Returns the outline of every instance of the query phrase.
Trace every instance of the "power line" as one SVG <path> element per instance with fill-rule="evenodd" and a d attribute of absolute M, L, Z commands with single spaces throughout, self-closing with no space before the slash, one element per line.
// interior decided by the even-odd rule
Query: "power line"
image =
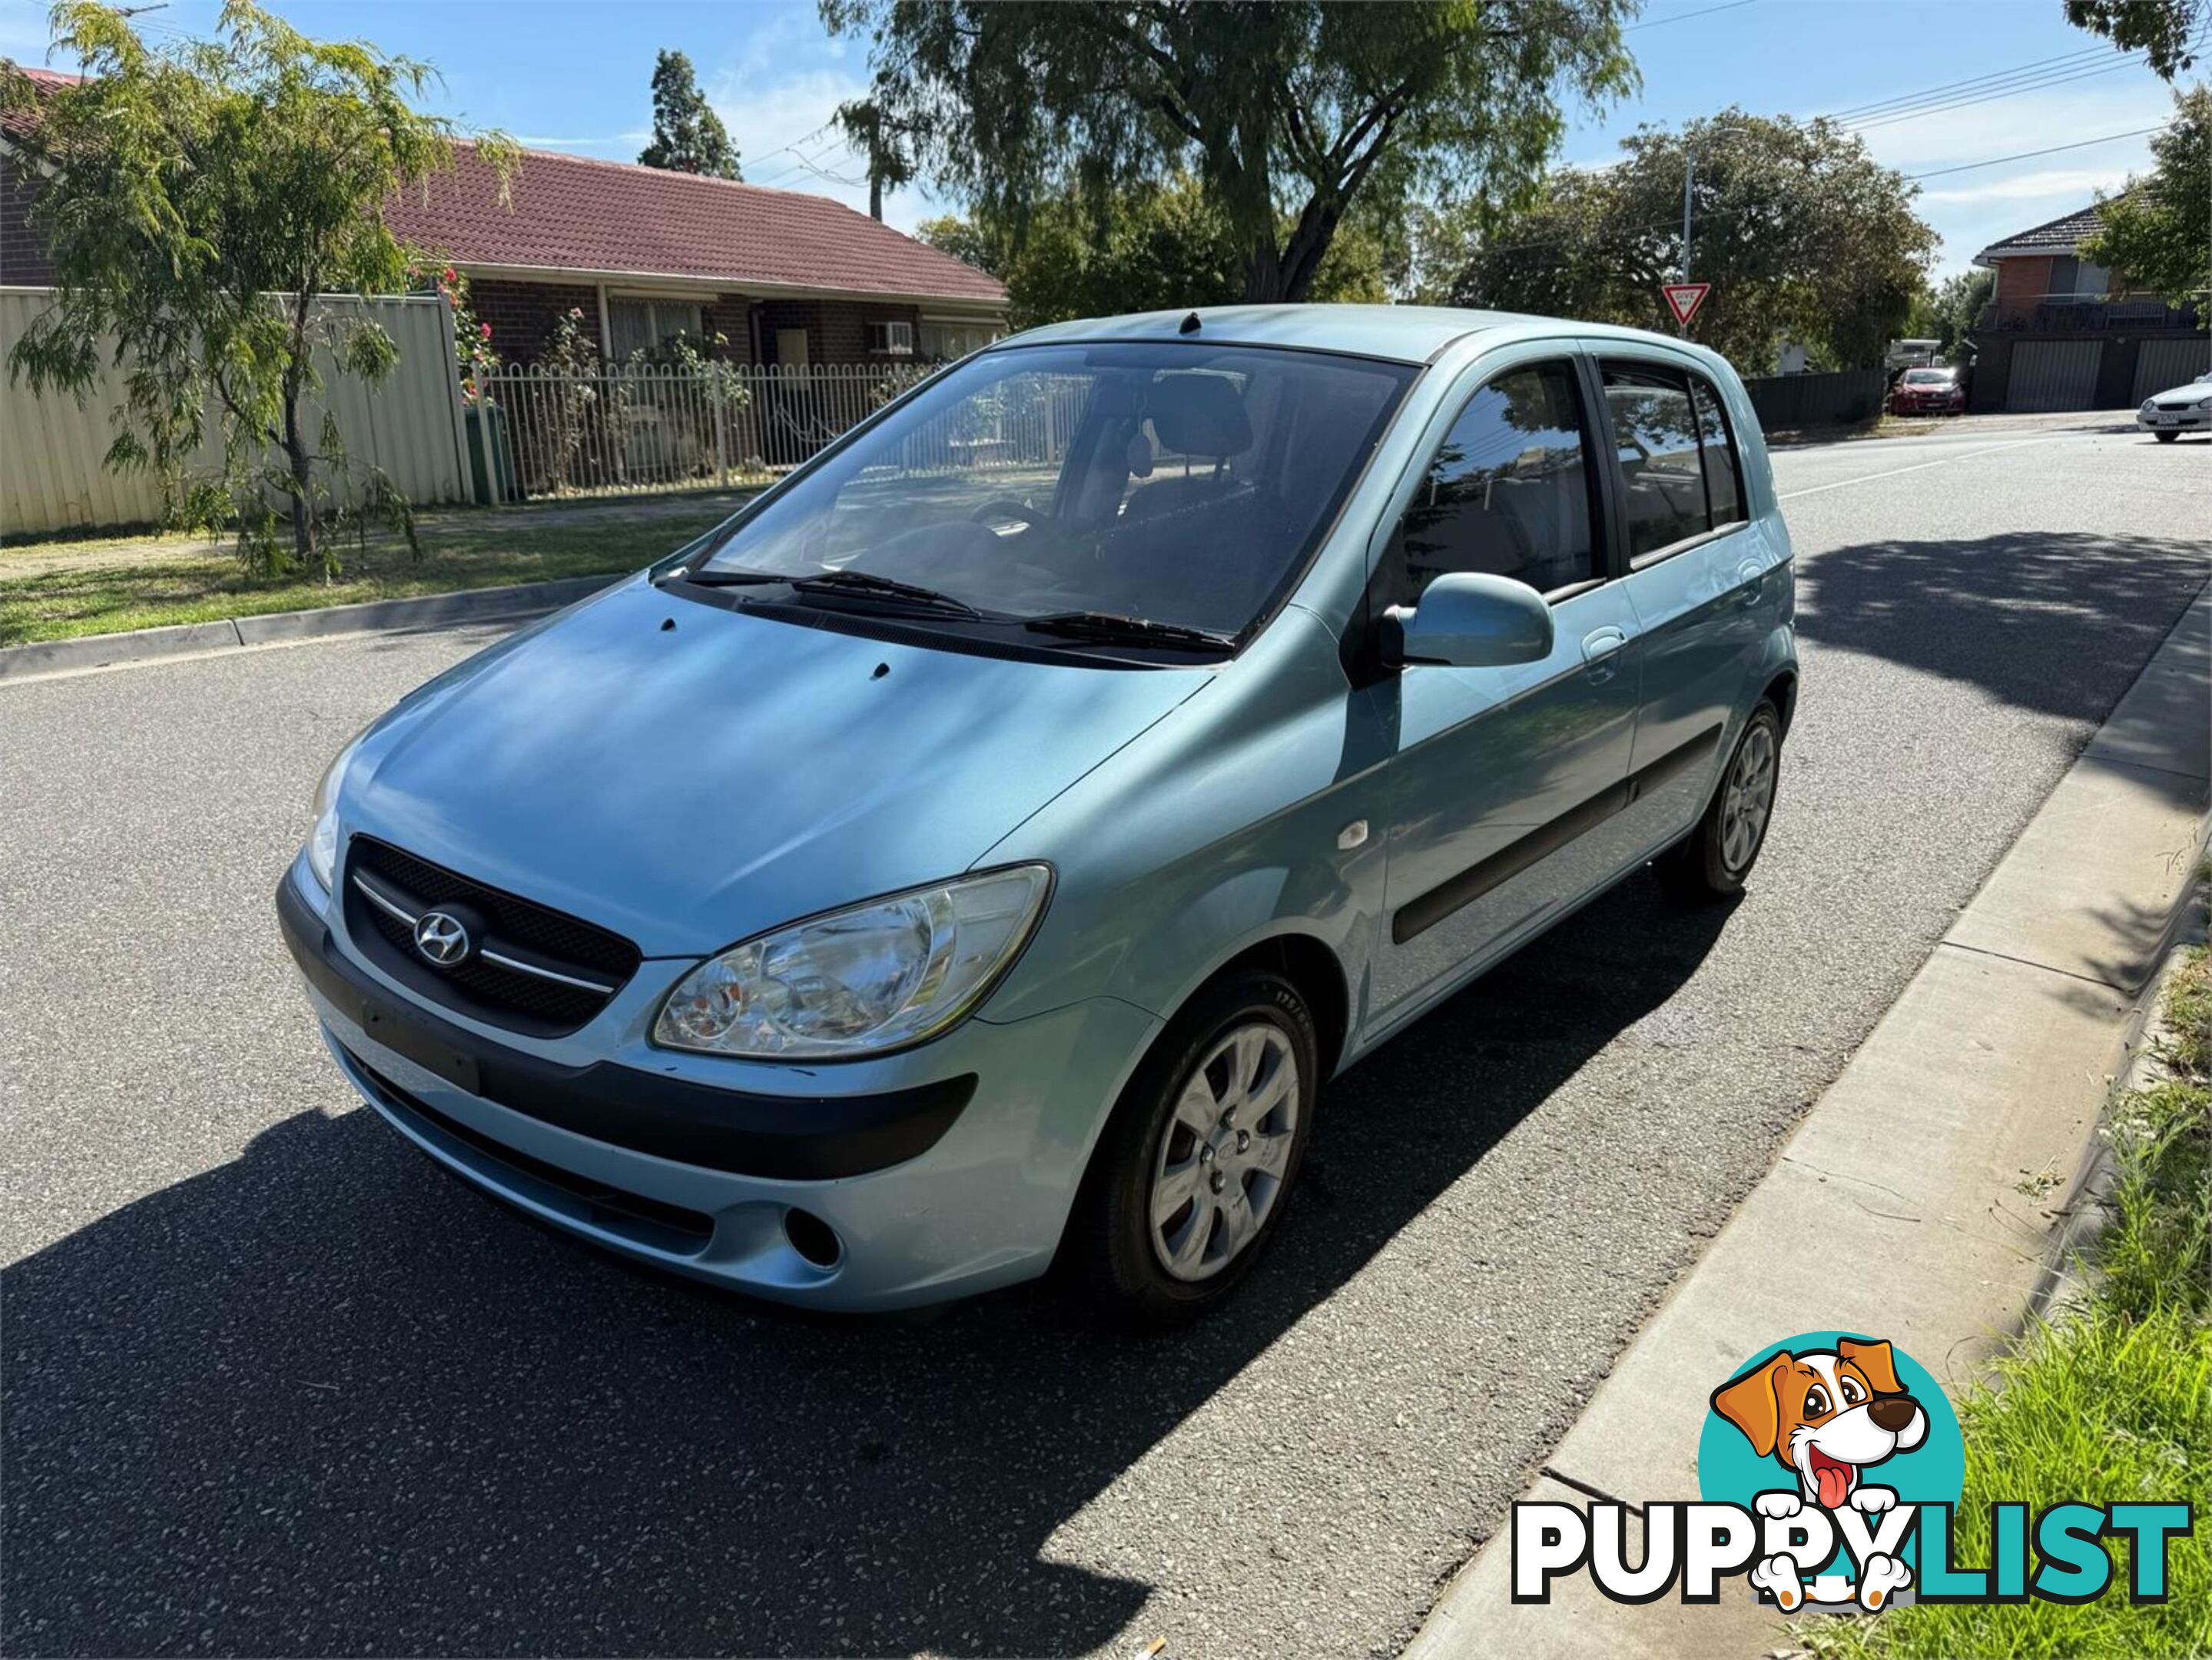
<path fill-rule="evenodd" d="M 2164 131 L 2160 125 L 1905 176 L 1910 180 L 1919 180 L 2027 159 L 2140 137 Z"/>
<path fill-rule="evenodd" d="M 1620 32 L 1626 33 L 1690 20 L 1735 9 L 1757 3 L 1757 0 L 1726 0 L 1725 3 L 1713 5 L 1697 10 L 1649 20 L 1634 24 Z"/>
<path fill-rule="evenodd" d="M 1837 121 L 1848 131 L 1863 133 L 1920 118 L 1970 107 L 2024 93 L 2045 90 L 2145 64 L 2148 54 L 2135 52 L 2113 56 L 2102 48 L 2091 48 L 2087 53 L 2066 55 L 1829 114 L 1824 119 Z M 2201 46 L 2209 31 L 2191 44 Z"/>
<path fill-rule="evenodd" d="M 810 143 L 827 132 L 835 123 L 834 116 L 814 130 L 786 144 L 752 158 L 756 162 L 763 161 L 787 152 L 798 154 L 801 146 Z"/>
<path fill-rule="evenodd" d="M 1844 124 L 1850 131 L 1863 132 L 1929 116 L 1972 106 L 2025 93 L 2043 90 L 2137 66 L 2140 60 L 2124 60 L 2025 82 L 1973 96 L 1917 106 L 1864 121 Z"/>
<path fill-rule="evenodd" d="M 2160 125 L 1993 158 L 1905 176 L 1909 181 L 1936 177 L 2032 157 L 2140 137 L 2164 130 Z M 1546 248 L 1564 248 L 1578 245 L 1580 240 L 1571 236 L 1557 236 L 1528 241 L 1486 246 L 1477 250 L 1476 258 Z M 1671 216 L 1667 220 L 1610 228 L 1607 240 L 1619 240 L 1650 233 L 1674 230 L 1679 227 L 1680 219 Z M 1765 210 L 1764 205 L 1694 214 L 1692 226 L 1704 227 Z"/>
<path fill-rule="evenodd" d="M 1860 105 L 1825 112 L 1826 119 L 1844 121 L 1875 115 L 1896 106 L 1954 94 L 2021 74 L 2110 55 L 2110 48 L 2100 46 L 2020 65 Z"/>

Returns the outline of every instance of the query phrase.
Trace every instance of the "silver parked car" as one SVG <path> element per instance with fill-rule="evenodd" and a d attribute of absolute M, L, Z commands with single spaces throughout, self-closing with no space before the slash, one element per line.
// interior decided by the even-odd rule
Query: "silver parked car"
<path fill-rule="evenodd" d="M 1760 851 L 1797 687 L 1790 554 L 1757 423 L 1736 377 L 1711 353 L 1644 332 L 1471 311 L 1321 307 L 1222 309 L 1058 325 L 1007 341 L 935 376 L 670 560 L 491 648 L 414 692 L 343 751 L 320 787 L 312 838 L 279 886 L 278 912 L 337 1064 L 379 1113 L 433 1158 L 537 1216 L 632 1257 L 764 1297 L 854 1310 L 921 1304 L 1041 1275 L 1054 1263 L 1119 1310 L 1155 1322 L 1196 1312 L 1228 1293 L 1281 1222 L 1328 1079 L 1647 860 L 1689 895 L 1735 894 Z"/>
<path fill-rule="evenodd" d="M 2197 376 L 2189 384 L 2153 395 L 2140 405 L 2136 423 L 2162 442 L 2174 442 L 2185 432 L 2212 432 L 2212 371 Z"/>

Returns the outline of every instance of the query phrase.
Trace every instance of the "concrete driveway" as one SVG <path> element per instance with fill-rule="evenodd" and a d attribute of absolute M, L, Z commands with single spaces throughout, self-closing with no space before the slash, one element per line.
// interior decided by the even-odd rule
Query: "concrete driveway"
<path fill-rule="evenodd" d="M 1308 1181 L 1269 1263 L 1224 1319 L 1171 1341 L 1108 1341 L 1041 1292 L 1012 1292 L 921 1325 L 806 1321 L 690 1294 L 540 1232 L 438 1173 L 356 1103 L 319 1049 L 269 909 L 323 762 L 361 721 L 489 636 L 482 631 L 359 638 L 0 687 L 0 1231 L 7 1586 L 0 1639 L 7 1652 L 1121 1654 L 1158 1635 L 1177 1657 L 1391 1653 L 1554 1443 L 1642 1316 L 1765 1167 L 1780 1138 L 1851 1053 L 2206 578 L 2212 475 L 2202 450 L 2118 433 L 2022 430 L 1791 450 L 1777 461 L 1798 550 L 1806 678 L 1771 842 L 1751 892 L 1731 909 L 1678 912 L 1641 877 L 1519 956 L 1345 1079 L 1328 1097 Z"/>

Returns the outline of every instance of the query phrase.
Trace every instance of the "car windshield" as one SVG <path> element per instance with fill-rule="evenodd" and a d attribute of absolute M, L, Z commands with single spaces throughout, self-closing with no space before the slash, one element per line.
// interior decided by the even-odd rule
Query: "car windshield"
<path fill-rule="evenodd" d="M 1079 617 L 1095 632 L 1100 613 L 1238 637 L 1268 611 L 1334 516 L 1417 371 L 1413 367 L 1300 350 L 1224 347 L 1178 342 L 1017 348 L 981 355 L 949 371 L 726 533 L 707 560 L 690 562 L 694 580 L 798 579 L 808 596 L 838 604 L 975 608 L 986 625 Z"/>
<path fill-rule="evenodd" d="M 1950 384 L 1952 377 L 1948 372 L 1941 370 L 1918 370 L 1909 373 L 1905 377 L 1905 383 L 1913 386 L 1943 386 Z"/>

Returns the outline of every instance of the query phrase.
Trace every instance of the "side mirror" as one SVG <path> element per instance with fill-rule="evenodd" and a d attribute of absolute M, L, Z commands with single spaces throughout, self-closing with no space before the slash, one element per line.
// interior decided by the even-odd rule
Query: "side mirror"
<path fill-rule="evenodd" d="M 1415 608 L 1393 607 L 1385 614 L 1395 635 L 1394 660 L 1401 664 L 1431 664 L 1464 667 L 1500 667 L 1539 661 L 1550 654 L 1555 638 L 1551 610 L 1537 590 L 1516 580 L 1488 574 L 1460 572 L 1440 575 L 1429 584 Z"/>

